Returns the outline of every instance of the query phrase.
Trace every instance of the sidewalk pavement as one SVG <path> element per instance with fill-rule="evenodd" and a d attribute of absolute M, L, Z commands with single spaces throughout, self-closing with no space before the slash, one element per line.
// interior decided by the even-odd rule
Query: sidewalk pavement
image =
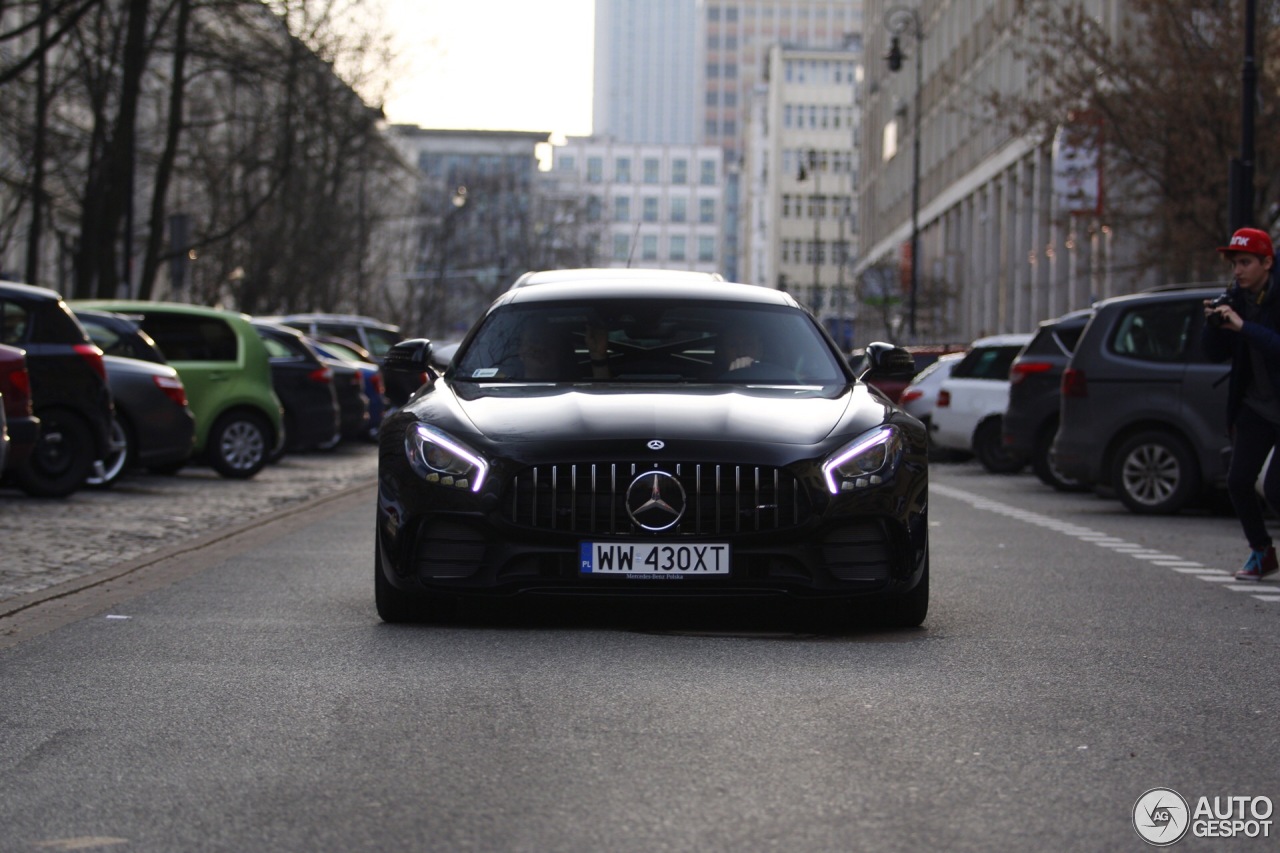
<path fill-rule="evenodd" d="M 287 455 L 249 480 L 224 479 L 207 467 L 192 464 L 173 477 L 140 471 L 128 473 L 109 489 L 85 488 L 64 499 L 33 499 L 15 488 L 0 488 L 0 603 L 54 588 L 158 551 L 303 504 L 311 499 L 367 486 L 370 494 L 369 517 L 372 524 L 378 447 L 371 443 L 343 443 L 331 451 Z"/>

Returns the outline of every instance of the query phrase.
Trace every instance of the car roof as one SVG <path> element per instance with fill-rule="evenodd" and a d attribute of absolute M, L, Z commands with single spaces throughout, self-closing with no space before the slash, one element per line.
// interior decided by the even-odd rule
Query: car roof
<path fill-rule="evenodd" d="M 83 308 L 126 314 L 157 312 L 186 314 L 224 318 L 233 317 L 248 321 L 252 318 L 248 315 L 240 312 L 194 304 L 162 301 L 130 300 L 75 300 L 69 303 L 73 311 Z"/>
<path fill-rule="evenodd" d="M 493 308 L 503 304 L 554 301 L 587 300 L 605 298 L 631 298 L 681 300 L 705 300 L 779 305 L 800 308 L 799 304 L 789 293 L 764 286 L 727 282 L 722 279 L 696 278 L 679 279 L 660 275 L 653 277 L 636 276 L 608 281 L 577 279 L 509 290 L 493 303 Z"/>
<path fill-rule="evenodd" d="M 972 343 L 971 348 L 1023 345 L 1030 341 L 1033 335 L 1029 333 L 1008 333 L 1003 334 L 988 336 L 977 339 Z"/>
<path fill-rule="evenodd" d="M 341 323 L 400 331 L 398 326 L 364 315 L 315 312 L 295 313 L 265 316 L 258 316 L 256 319 L 288 325 L 295 323 Z"/>
<path fill-rule="evenodd" d="M 684 281 L 724 281 L 724 277 L 717 273 L 682 270 L 639 268 L 580 268 L 528 271 L 517 278 L 509 289 L 514 289 L 537 285 L 575 281 L 660 280 L 664 279 Z"/>
<path fill-rule="evenodd" d="M 0 280 L 0 288 L 12 291 L 16 295 L 46 299 L 50 298 L 60 300 L 63 298 L 58 292 L 48 288 L 36 286 L 5 280 Z"/>
<path fill-rule="evenodd" d="M 1126 304 L 1145 301 L 1173 301 L 1205 298 L 1209 298 L 1226 290 L 1226 285 L 1197 284 L 1193 285 L 1169 285 L 1132 294 L 1121 295 L 1107 298 L 1094 303 L 1093 309 L 1097 311 L 1109 306 Z"/>

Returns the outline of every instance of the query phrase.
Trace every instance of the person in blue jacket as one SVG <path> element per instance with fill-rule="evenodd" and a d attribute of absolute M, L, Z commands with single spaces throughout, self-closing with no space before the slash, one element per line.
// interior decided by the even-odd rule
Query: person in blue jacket
<path fill-rule="evenodd" d="M 1206 356 L 1215 361 L 1231 360 L 1227 415 L 1233 450 L 1226 483 L 1251 551 L 1243 567 L 1234 574 L 1237 579 L 1258 581 L 1278 571 L 1274 544 L 1266 528 L 1255 484 L 1269 453 L 1280 443 L 1280 285 L 1277 281 L 1277 263 L 1272 241 L 1267 232 L 1254 228 L 1241 228 L 1234 233 L 1228 245 L 1218 249 L 1231 266 L 1233 283 L 1222 297 L 1205 301 L 1205 323 L 1202 341 Z M 1280 457 L 1270 465 L 1263 484 L 1263 495 L 1270 507 L 1280 507 Z"/>

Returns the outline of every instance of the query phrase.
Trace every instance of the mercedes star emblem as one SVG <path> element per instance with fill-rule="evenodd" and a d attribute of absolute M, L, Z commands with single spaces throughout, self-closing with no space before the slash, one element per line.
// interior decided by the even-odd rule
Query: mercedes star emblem
<path fill-rule="evenodd" d="M 636 478 L 628 488 L 626 495 L 626 505 L 629 516 L 641 528 L 652 531 L 661 531 L 674 526 L 683 516 L 686 506 L 686 495 L 683 487 L 677 478 L 663 471 L 645 472 Z"/>

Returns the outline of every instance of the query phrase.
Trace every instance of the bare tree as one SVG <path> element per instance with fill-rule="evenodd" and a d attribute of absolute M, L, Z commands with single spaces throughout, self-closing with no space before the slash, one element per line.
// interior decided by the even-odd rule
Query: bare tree
<path fill-rule="evenodd" d="M 1204 247 L 1218 245 L 1229 227 L 1227 165 L 1240 146 L 1244 19 L 1239 4 L 1214 0 L 1131 0 L 1125 5 L 1128 22 L 1114 39 L 1079 0 L 1025 0 L 1020 39 L 1021 53 L 1035 83 L 1016 96 L 989 95 L 985 102 L 1019 134 L 1037 135 L 1046 141 L 1075 115 L 1101 122 L 1101 159 L 1106 180 L 1105 207 L 1108 218 L 1148 237 L 1139 248 L 1138 264 L 1160 270 L 1169 280 L 1202 280 L 1213 257 Z M 1264 144 L 1280 132 L 1280 75 L 1262 63 L 1258 79 L 1257 140 L 1253 209 L 1259 212 L 1257 224 L 1271 229 L 1276 223 L 1275 201 L 1280 185 L 1274 146 Z M 1261 0 L 1259 56 L 1265 56 L 1277 42 L 1277 0 Z"/>

